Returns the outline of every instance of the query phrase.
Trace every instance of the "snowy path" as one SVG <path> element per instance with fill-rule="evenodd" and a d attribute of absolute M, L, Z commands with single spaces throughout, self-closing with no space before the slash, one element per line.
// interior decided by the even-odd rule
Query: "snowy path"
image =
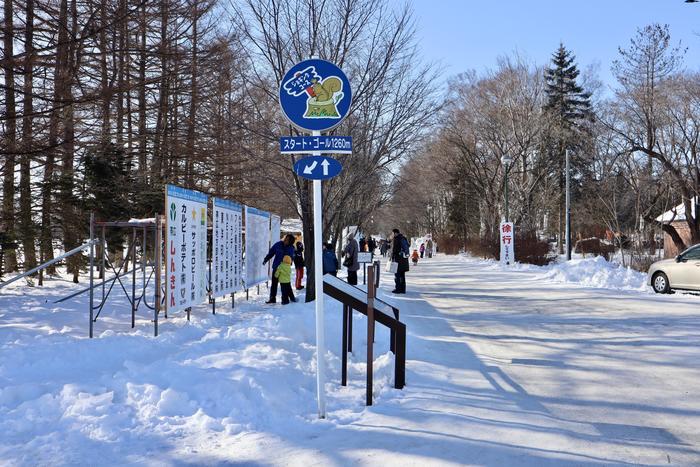
<path fill-rule="evenodd" d="M 313 305 L 262 306 L 263 296 L 246 303 L 239 299 L 235 312 L 222 307 L 215 317 L 203 306 L 194 310 L 192 323 L 176 316 L 161 324 L 161 336 L 152 339 L 148 321 L 141 316 L 136 331 L 129 331 L 126 307 L 115 306 L 96 326 L 98 339 L 85 339 L 85 299 L 66 309 L 45 303 L 45 299 L 64 294 L 68 286 L 60 283 L 42 290 L 16 287 L 0 299 L 0 465 L 186 465 L 197 464 L 290 465 L 587 465 L 635 464 L 700 465 L 700 297 L 691 295 L 659 296 L 540 282 L 535 271 L 506 271 L 464 258 L 439 256 L 414 268 L 408 276 L 409 294 L 389 299 L 398 305 L 408 328 L 406 389 L 393 390 L 393 357 L 387 351 L 387 333 L 379 327 L 375 352 L 375 406 L 364 408 L 364 327 L 361 317 L 355 317 L 355 354 L 351 359 L 348 388 L 340 388 L 340 307 L 327 298 L 328 419 L 320 422 L 315 415 Z M 392 285 L 388 276 L 382 284 L 384 295 Z"/>
<path fill-rule="evenodd" d="M 377 429 L 393 433 L 419 454 L 421 441 L 430 440 L 430 450 L 439 454 L 438 459 L 489 465 L 556 464 L 566 461 L 577 465 L 627 463 L 700 465 L 700 297 L 687 295 L 657 296 L 538 282 L 535 272 L 504 272 L 495 267 L 485 268 L 481 262 L 439 256 L 436 261 L 419 265 L 409 278 L 411 292 L 401 310 L 410 331 L 408 389 L 400 404 L 404 411 L 399 422 L 395 414 L 377 419 L 376 426 L 396 424 L 396 428 Z"/>

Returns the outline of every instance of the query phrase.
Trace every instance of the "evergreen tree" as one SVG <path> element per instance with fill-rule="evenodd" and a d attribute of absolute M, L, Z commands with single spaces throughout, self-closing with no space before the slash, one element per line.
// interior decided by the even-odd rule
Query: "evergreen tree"
<path fill-rule="evenodd" d="M 547 68 L 544 73 L 546 82 L 545 87 L 547 98 L 545 109 L 551 123 L 548 130 L 545 134 L 543 144 L 552 161 L 552 166 L 557 170 L 553 175 L 557 178 L 560 193 L 558 206 L 559 228 L 559 251 L 563 254 L 563 242 L 565 186 L 565 151 L 569 148 L 572 173 L 579 181 L 586 171 L 586 150 L 591 141 L 590 126 L 593 116 L 590 98 L 591 94 L 585 91 L 577 81 L 579 74 L 574 55 L 561 44 L 553 55 L 551 67 Z"/>
<path fill-rule="evenodd" d="M 568 131 L 575 131 L 581 128 L 583 123 L 592 119 L 592 114 L 590 98 L 590 93 L 586 92 L 577 82 L 580 73 L 575 62 L 575 56 L 561 44 L 558 49 L 552 56 L 552 67 L 545 70 L 547 102 L 545 108 L 556 120 L 557 125 Z"/>

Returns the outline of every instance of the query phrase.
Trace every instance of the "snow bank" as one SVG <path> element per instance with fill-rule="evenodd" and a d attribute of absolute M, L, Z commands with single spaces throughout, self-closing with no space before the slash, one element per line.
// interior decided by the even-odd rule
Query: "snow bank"
<path fill-rule="evenodd" d="M 544 266 L 538 266 L 517 263 L 511 266 L 503 266 L 495 260 L 475 260 L 482 261 L 490 268 L 502 270 L 508 269 L 520 271 L 538 272 L 537 279 L 559 283 L 575 284 L 586 287 L 643 292 L 651 293 L 651 289 L 646 284 L 646 274 L 630 268 L 626 268 L 614 263 L 606 261 L 604 257 L 599 256 L 591 258 L 582 258 L 559 262 Z M 470 261 L 475 259 L 468 257 Z"/>
<path fill-rule="evenodd" d="M 149 312 L 140 309 L 136 330 L 130 330 L 130 310 L 124 297 L 116 297 L 95 324 L 96 338 L 87 340 L 86 295 L 60 305 L 51 305 L 54 298 L 66 294 L 72 286 L 62 281 L 48 281 L 45 288 L 12 287 L 9 294 L 0 295 L 0 443 L 0 465 L 106 465 L 147 464 L 216 463 L 218 459 L 210 457 L 235 437 L 248 436 L 250 441 L 237 446 L 256 446 L 255 437 L 262 433 L 282 439 L 314 437 L 337 424 L 351 423 L 365 412 L 365 319 L 355 312 L 355 353 L 349 357 L 348 387 L 340 386 L 341 305 L 326 298 L 327 373 L 328 421 L 318 421 L 316 403 L 315 317 L 313 303 L 263 306 L 264 294 L 247 302 L 239 294 L 233 311 L 228 299 L 218 304 L 215 316 L 208 305 L 194 308 L 191 323 L 181 313 L 160 321 L 161 336 L 153 338 Z M 378 327 L 375 348 L 375 402 L 381 407 L 383 399 L 398 397 L 402 392 L 393 388 L 393 354 L 389 353 L 389 335 Z M 250 460 L 243 451 L 229 457 L 243 463 Z"/>
<path fill-rule="evenodd" d="M 626 268 L 614 263 L 606 261 L 604 257 L 599 256 L 593 258 L 577 259 L 548 266 L 548 270 L 541 275 L 543 279 L 555 282 L 579 284 L 583 286 L 590 287 L 621 290 L 648 291 L 646 283 L 646 274 L 642 273 L 631 268 Z"/>

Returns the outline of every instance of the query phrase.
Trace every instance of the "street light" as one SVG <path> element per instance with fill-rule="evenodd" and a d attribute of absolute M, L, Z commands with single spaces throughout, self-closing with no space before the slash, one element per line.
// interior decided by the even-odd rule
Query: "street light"
<path fill-rule="evenodd" d="M 512 157 L 508 155 L 503 155 L 501 159 L 502 164 L 504 165 L 505 171 L 504 195 L 505 201 L 505 221 L 508 222 L 509 220 L 508 185 L 508 180 L 509 166 L 512 162 Z"/>

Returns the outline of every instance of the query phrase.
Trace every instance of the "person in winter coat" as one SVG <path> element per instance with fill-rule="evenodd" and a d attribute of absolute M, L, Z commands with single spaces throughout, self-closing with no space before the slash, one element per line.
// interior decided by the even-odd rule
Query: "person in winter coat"
<path fill-rule="evenodd" d="M 285 255 L 281 264 L 277 268 L 273 277 L 277 279 L 281 287 L 282 297 L 282 304 L 285 305 L 290 303 L 288 302 L 296 302 L 296 298 L 294 297 L 291 285 L 291 273 L 292 257 Z"/>
<path fill-rule="evenodd" d="M 263 261 L 263 264 L 267 264 L 270 259 L 274 258 L 272 264 L 272 283 L 270 289 L 270 299 L 265 303 L 269 304 L 276 303 L 277 289 L 279 282 L 275 274 L 276 270 L 282 263 L 284 257 L 289 256 L 291 258 L 294 254 L 294 243 L 295 239 L 293 235 L 287 234 L 284 239 L 273 244 Z"/>
<path fill-rule="evenodd" d="M 352 233 L 347 236 L 348 241 L 343 251 L 343 255 L 344 259 L 343 264 L 348 270 L 348 277 L 347 282 L 352 285 L 357 285 L 357 272 L 360 267 L 358 260 L 359 247 L 358 242 L 354 239 L 354 235 Z"/>
<path fill-rule="evenodd" d="M 414 249 L 414 250 L 411 257 L 414 265 L 417 265 L 419 257 L 419 255 L 418 250 Z"/>
<path fill-rule="evenodd" d="M 405 274 L 409 269 L 409 257 L 410 245 L 407 239 L 400 233 L 399 229 L 393 229 L 392 247 L 391 254 L 391 260 L 399 264 L 395 276 L 395 284 L 396 286 L 392 293 L 401 294 L 406 294 L 406 283 Z"/>
<path fill-rule="evenodd" d="M 301 290 L 305 287 L 302 285 L 302 281 L 304 272 L 304 259 L 303 252 L 304 250 L 302 242 L 296 242 L 296 248 L 294 253 L 293 262 L 295 267 L 296 273 L 296 282 L 295 284 L 296 290 Z"/>
<path fill-rule="evenodd" d="M 339 268 L 338 264 L 338 260 L 334 252 L 331 244 L 323 244 L 323 254 L 322 258 L 323 270 L 323 274 L 330 274 L 337 277 L 337 272 Z"/>
<path fill-rule="evenodd" d="M 363 252 L 367 251 L 366 249 L 367 245 L 366 241 L 364 237 L 361 237 L 359 242 L 359 246 L 360 250 L 359 251 Z"/>
<path fill-rule="evenodd" d="M 420 258 L 422 259 L 424 257 L 425 249 L 425 244 L 423 243 L 421 243 L 420 248 Z"/>
<path fill-rule="evenodd" d="M 376 241 L 371 237 L 370 237 L 367 243 L 368 247 L 368 251 L 372 254 L 372 258 L 374 256 L 377 245 Z"/>

